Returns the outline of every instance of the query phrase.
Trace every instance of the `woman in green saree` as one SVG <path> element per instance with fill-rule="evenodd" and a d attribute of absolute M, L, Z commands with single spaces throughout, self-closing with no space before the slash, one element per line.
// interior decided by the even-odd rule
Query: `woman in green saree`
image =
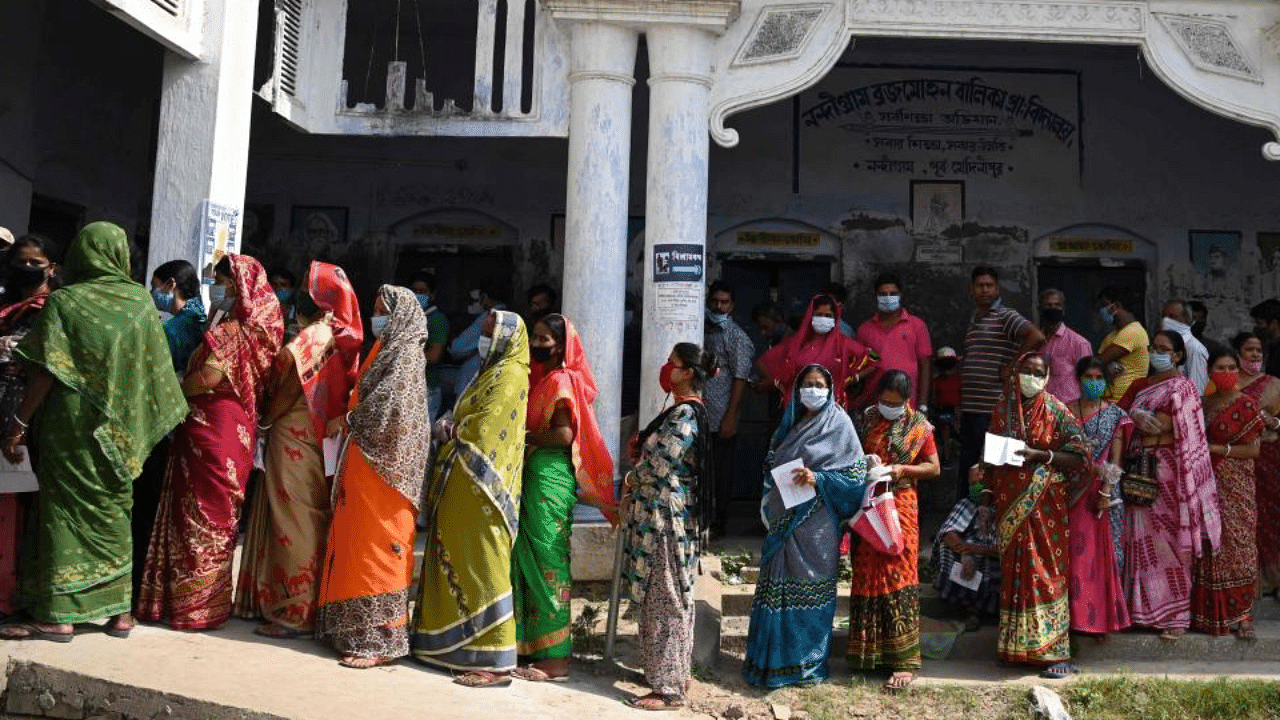
<path fill-rule="evenodd" d="M 455 682 L 472 687 L 507 685 L 516 663 L 516 635 L 510 570 L 519 517 L 524 445 L 520 442 L 525 424 L 529 381 L 528 337 L 522 320 L 516 313 L 493 311 L 482 323 L 480 344 L 481 370 L 456 403 L 452 439 L 441 448 L 426 495 L 422 587 L 413 622 L 412 647 L 415 658 L 430 665 L 463 673 Z"/>
<path fill-rule="evenodd" d="M 34 622 L 0 629 L 0 638 L 71 641 L 74 623 L 110 618 L 104 632 L 126 638 L 134 623 L 130 614 L 132 559 L 131 521 L 132 485 L 152 447 L 183 419 L 188 409 L 172 367 L 167 344 L 149 292 L 130 278 L 129 248 L 124 231 L 111 223 L 95 222 L 82 229 L 69 251 L 64 268 L 67 286 L 50 294 L 45 310 L 14 352 L 29 368 L 31 380 L 15 419 L 19 431 L 6 437 L 2 450 L 11 463 L 22 459 L 20 444 L 27 444 L 37 458 L 36 471 L 40 484 L 20 566 L 20 601 Z"/>

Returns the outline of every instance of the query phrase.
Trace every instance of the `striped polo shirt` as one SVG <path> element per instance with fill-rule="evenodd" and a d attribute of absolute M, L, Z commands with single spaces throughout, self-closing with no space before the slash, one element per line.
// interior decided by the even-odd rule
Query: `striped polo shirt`
<path fill-rule="evenodd" d="M 1000 376 L 1002 368 L 1014 360 L 1022 343 L 1020 335 L 1031 323 L 1015 310 L 1004 306 L 1001 299 L 997 299 L 988 312 L 980 317 L 975 313 L 965 337 L 963 362 L 961 367 L 962 387 L 961 412 L 990 414 L 996 405 L 1002 390 Z"/>

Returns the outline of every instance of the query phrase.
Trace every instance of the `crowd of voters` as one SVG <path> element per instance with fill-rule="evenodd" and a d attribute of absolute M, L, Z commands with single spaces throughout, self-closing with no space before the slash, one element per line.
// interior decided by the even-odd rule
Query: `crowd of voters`
<path fill-rule="evenodd" d="M 7 238 L 0 326 L 0 398 L 5 459 L 33 465 L 39 490 L 0 496 L 0 638 L 72 642 L 77 623 L 98 622 L 111 637 L 127 638 L 138 620 L 192 632 L 217 628 L 233 616 L 262 621 L 254 632 L 279 639 L 313 638 L 332 647 L 349 668 L 371 668 L 409 655 L 473 688 L 567 679 L 571 649 L 569 538 L 576 503 L 592 504 L 620 528 L 622 585 L 636 613 L 647 694 L 627 700 L 644 711 L 681 707 L 691 679 L 694 574 L 708 534 L 725 530 L 740 410 L 745 392 L 776 392 L 781 415 L 768 447 L 760 515 L 766 527 L 742 676 L 766 689 L 825 680 L 843 552 L 852 561 L 848 658 L 854 671 L 887 671 L 890 690 L 908 686 L 921 666 L 918 483 L 936 480 L 955 432 L 963 495 L 935 535 L 936 587 L 972 630 L 995 618 L 1000 663 L 1035 666 L 1052 679 L 1072 674 L 1070 633 L 1103 636 L 1132 627 L 1152 628 L 1170 643 L 1189 631 L 1253 639 L 1252 604 L 1280 584 L 1280 302 L 1269 300 L 1251 310 L 1258 328 L 1221 345 L 1203 337 L 1202 307 L 1170 299 L 1156 329 L 1137 322 L 1144 299 L 1114 287 L 1095 299 L 1098 313 L 1115 328 L 1097 348 L 1067 325 L 1062 291 L 1043 291 L 1036 325 L 1002 302 L 996 269 L 974 268 L 969 289 L 975 305 L 961 351 L 933 348 L 926 324 L 903 307 L 900 280 L 885 274 L 873 281 L 878 312 L 855 329 L 843 321 L 841 287 L 814 296 L 796 329 L 767 302 L 752 312 L 769 348 L 761 355 L 734 319 L 734 289 L 720 282 L 708 287 L 705 342 L 676 344 L 658 372 L 667 407 L 630 441 L 622 485 L 592 409 L 597 387 L 573 321 L 554 311 L 554 290 L 535 287 L 525 317 L 481 296 L 472 325 L 450 342 L 431 276 L 379 288 L 367 325 L 351 282 L 339 266 L 312 261 L 299 282 L 242 254 L 218 259 L 205 306 L 198 270 L 182 259 L 158 266 L 147 289 L 131 279 L 129 243 L 119 226 L 96 221 L 60 250 L 41 237 Z M 849 532 L 849 522 L 877 486 L 895 499 L 905 548 L 893 555 Z M 445 352 L 469 357 L 445 407 L 439 368 Z M 995 460 L 983 449 L 992 437 L 1019 441 L 1014 456 Z M 418 533 L 426 540 L 415 590 L 414 546 Z M 238 573 L 232 574 L 243 509 L 247 515 Z"/>

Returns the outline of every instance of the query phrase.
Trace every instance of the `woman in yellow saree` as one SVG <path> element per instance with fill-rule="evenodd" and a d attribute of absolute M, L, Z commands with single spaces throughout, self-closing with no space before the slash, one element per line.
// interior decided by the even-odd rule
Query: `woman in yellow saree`
<path fill-rule="evenodd" d="M 519 518 L 529 371 L 529 342 L 524 324 L 516 313 L 493 311 L 483 322 L 479 349 L 484 365 L 455 405 L 452 439 L 440 450 L 426 497 L 426 541 L 422 565 L 422 591 L 416 607 L 412 645 L 415 658 L 430 665 L 462 673 L 455 682 L 476 688 L 511 684 L 510 671 L 517 665 L 516 636 L 510 567 Z"/>

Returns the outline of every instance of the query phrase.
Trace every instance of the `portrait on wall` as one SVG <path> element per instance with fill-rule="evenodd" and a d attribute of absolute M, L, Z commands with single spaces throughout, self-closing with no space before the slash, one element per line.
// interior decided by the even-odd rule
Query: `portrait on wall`
<path fill-rule="evenodd" d="M 1191 230 L 1189 233 L 1191 260 L 1196 272 L 1209 279 L 1217 279 L 1225 281 L 1232 274 L 1241 253 L 1241 232 L 1220 230 Z"/>
<path fill-rule="evenodd" d="M 962 225 L 965 217 L 964 181 L 941 181 L 913 180 L 910 185 L 911 191 L 910 203 L 913 234 L 939 236 L 950 227 Z"/>
<path fill-rule="evenodd" d="M 1280 231 L 1259 231 L 1256 236 L 1259 253 L 1265 270 L 1275 270 L 1280 268 Z"/>
<path fill-rule="evenodd" d="M 305 248 L 309 257 L 332 262 L 342 254 L 347 238 L 348 209 L 344 207 L 306 206 L 292 206 L 290 234 L 297 246 Z"/>

